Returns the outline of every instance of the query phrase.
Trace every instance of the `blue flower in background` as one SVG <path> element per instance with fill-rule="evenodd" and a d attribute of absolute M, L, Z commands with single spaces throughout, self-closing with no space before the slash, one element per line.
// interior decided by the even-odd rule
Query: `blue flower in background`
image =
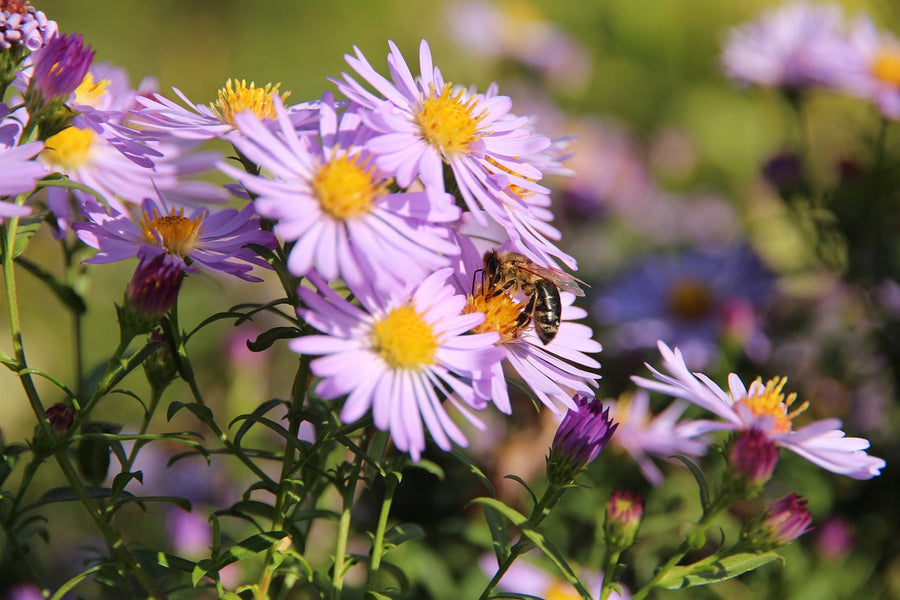
<path fill-rule="evenodd" d="M 724 248 L 690 249 L 679 252 L 650 255 L 602 288 L 593 306 L 593 316 L 598 322 L 611 327 L 610 345 L 624 351 L 655 347 L 658 339 L 681 348 L 689 365 L 695 368 L 706 366 L 715 358 L 722 342 L 737 343 L 751 358 L 762 359 L 768 351 L 768 341 L 759 328 L 758 313 L 773 295 L 775 276 L 756 254 L 746 244 Z"/>

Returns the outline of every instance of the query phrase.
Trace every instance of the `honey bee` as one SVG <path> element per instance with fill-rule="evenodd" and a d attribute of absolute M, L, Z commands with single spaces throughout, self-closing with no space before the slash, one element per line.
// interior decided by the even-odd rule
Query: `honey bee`
<path fill-rule="evenodd" d="M 484 271 L 486 280 L 485 293 L 490 296 L 495 296 L 505 292 L 520 292 L 528 298 L 528 302 L 520 314 L 517 325 L 522 328 L 532 320 L 537 335 L 543 344 L 548 344 L 557 334 L 560 326 L 562 307 L 559 291 L 563 290 L 578 296 L 585 296 L 579 285 L 582 281 L 558 269 L 540 266 L 524 255 L 510 251 L 499 252 L 493 248 L 483 255 Z"/>

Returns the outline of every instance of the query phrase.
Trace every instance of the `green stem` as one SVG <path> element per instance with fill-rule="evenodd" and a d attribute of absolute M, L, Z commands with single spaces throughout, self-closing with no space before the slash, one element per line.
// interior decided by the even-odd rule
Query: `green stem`
<path fill-rule="evenodd" d="M 343 586 L 344 570 L 350 528 L 351 512 L 357 484 L 362 469 L 363 451 L 356 454 L 353 466 L 343 493 L 343 504 L 337 536 L 332 581 L 331 600 L 339 600 Z M 368 431 L 361 442 L 360 448 L 368 447 Z"/>
<path fill-rule="evenodd" d="M 380 512 L 374 539 L 373 544 L 368 577 L 368 584 L 369 590 L 375 590 L 375 585 L 377 578 L 384 549 L 384 536 L 393 499 L 396 490 L 399 482 L 398 476 L 393 473 L 388 473 L 385 478 L 385 495 Z"/>
<path fill-rule="evenodd" d="M 600 596 L 600 600 L 607 600 L 609 597 L 613 589 L 613 574 L 618 563 L 619 558 L 621 555 L 621 551 L 608 551 L 603 569 L 603 578 Z"/>
<path fill-rule="evenodd" d="M 30 374 L 23 371 L 19 377 L 42 434 L 55 450 L 53 454 L 67 481 L 85 508 L 105 539 L 111 551 L 134 577 L 140 586 L 153 598 L 163 597 L 156 585 L 125 547 L 120 537 L 103 518 L 101 512 L 96 509 L 93 502 L 69 460 L 65 446 L 60 446 L 55 432 L 49 422 Z M 27 369 L 27 362 L 22 338 L 14 264 L 12 253 L 19 218 L 12 217 L 6 227 L 0 227 L 0 241 L 3 260 L 3 270 L 7 295 L 10 331 L 16 358 L 23 370 Z"/>
<path fill-rule="evenodd" d="M 300 414 L 307 393 L 310 373 L 309 368 L 310 358 L 307 354 L 301 357 L 292 388 L 292 402 L 289 414 L 289 435 L 291 441 L 298 438 L 302 418 Z M 291 497 L 291 485 L 288 480 L 292 477 L 294 468 L 294 445 L 286 439 L 284 454 L 275 505 L 275 516 L 272 529 L 279 532 L 284 526 L 287 510 L 287 505 Z M 261 578 L 256 594 L 257 600 L 264 600 L 268 598 L 268 594 L 277 564 L 274 559 L 276 554 L 276 546 L 268 549 Z"/>

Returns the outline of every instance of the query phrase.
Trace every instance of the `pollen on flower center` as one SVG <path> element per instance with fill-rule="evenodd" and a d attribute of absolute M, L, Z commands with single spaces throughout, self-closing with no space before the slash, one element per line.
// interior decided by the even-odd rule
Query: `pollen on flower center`
<path fill-rule="evenodd" d="M 500 343 L 508 343 L 517 340 L 523 328 L 519 325 L 518 320 L 526 301 L 515 301 L 506 294 L 489 295 L 484 293 L 479 287 L 475 294 L 467 297 L 464 313 L 482 312 L 485 316 L 485 321 L 472 329 L 473 333 L 497 332 L 500 336 Z"/>
<path fill-rule="evenodd" d="M 672 285 L 669 291 L 667 302 L 668 310 L 676 317 L 689 321 L 696 321 L 701 320 L 708 316 L 713 306 L 713 296 L 708 285 L 701 281 L 690 278 L 683 278 Z"/>
<path fill-rule="evenodd" d="M 98 106 L 102 98 L 106 93 L 107 88 L 110 83 L 109 79 L 101 79 L 95 83 L 92 73 L 88 72 L 75 91 L 76 98 L 74 103 L 92 106 Z"/>
<path fill-rule="evenodd" d="M 88 161 L 96 134 L 91 129 L 81 129 L 71 126 L 47 139 L 44 148 L 40 154 L 42 160 L 52 166 L 65 170 L 70 170 L 78 167 Z"/>
<path fill-rule="evenodd" d="M 412 306 L 406 305 L 393 310 L 383 319 L 376 323 L 373 329 L 372 338 L 374 350 L 394 369 L 417 369 L 424 365 L 433 364 L 438 344 L 437 339 L 432 328 Z"/>
<path fill-rule="evenodd" d="M 900 50 L 892 48 L 886 48 L 879 51 L 876 55 L 872 65 L 872 71 L 874 76 L 879 80 L 895 86 L 900 87 Z"/>
<path fill-rule="evenodd" d="M 464 90 L 453 91 L 452 86 L 448 82 L 437 97 L 433 95 L 423 101 L 416 117 L 416 121 L 425 140 L 440 151 L 445 158 L 451 156 L 468 152 L 471 144 L 480 138 L 478 127 L 485 114 L 473 115 L 478 102 L 474 98 L 467 101 L 463 100 Z"/>
<path fill-rule="evenodd" d="M 792 431 L 792 419 L 807 409 L 809 402 L 805 402 L 789 413 L 790 408 L 796 400 L 796 393 L 791 393 L 786 399 L 782 391 L 787 379 L 786 377 L 774 377 L 767 382 L 762 392 L 742 399 L 738 403 L 748 408 L 756 417 L 767 416 L 773 417 L 775 424 L 772 430 L 777 433 L 786 433 Z M 761 383 L 761 379 L 757 378 L 756 383 Z"/>
<path fill-rule="evenodd" d="M 142 216 L 140 223 L 144 239 L 148 242 L 165 248 L 168 254 L 174 254 L 183 256 L 192 249 L 199 236 L 201 225 L 205 212 L 192 220 L 183 216 L 184 208 L 177 209 L 173 208 L 170 214 L 160 216 L 156 209 L 154 209 L 152 219 L 146 211 Z"/>
<path fill-rule="evenodd" d="M 234 125 L 234 115 L 244 111 L 252 111 L 259 119 L 276 119 L 273 97 L 279 93 L 280 82 L 274 85 L 270 83 L 258 89 L 253 81 L 248 86 L 245 80 L 233 80 L 229 78 L 226 83 L 225 87 L 219 90 L 217 100 L 210 105 L 211 110 L 224 122 Z M 283 101 L 290 95 L 290 91 L 280 95 Z"/>
<path fill-rule="evenodd" d="M 313 191 L 324 211 L 334 218 L 344 220 L 368 213 L 375 201 L 386 192 L 386 182 L 376 181 L 374 168 L 359 160 L 358 156 L 352 157 L 345 154 L 336 157 L 323 165 L 316 174 L 312 182 Z"/>

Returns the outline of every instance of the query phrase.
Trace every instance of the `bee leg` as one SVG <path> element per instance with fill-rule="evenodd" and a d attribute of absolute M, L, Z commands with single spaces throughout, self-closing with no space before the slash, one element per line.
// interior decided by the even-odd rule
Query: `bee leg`
<path fill-rule="evenodd" d="M 517 328 L 522 328 L 526 326 L 531 320 L 535 301 L 535 296 L 533 295 L 529 297 L 529 301 L 523 309 L 519 314 L 517 318 L 516 323 Z"/>
<path fill-rule="evenodd" d="M 501 286 L 497 287 L 489 286 L 492 291 L 487 297 L 492 298 L 498 296 L 503 293 L 508 291 L 511 288 L 517 285 L 516 279 L 510 279 Z"/>

